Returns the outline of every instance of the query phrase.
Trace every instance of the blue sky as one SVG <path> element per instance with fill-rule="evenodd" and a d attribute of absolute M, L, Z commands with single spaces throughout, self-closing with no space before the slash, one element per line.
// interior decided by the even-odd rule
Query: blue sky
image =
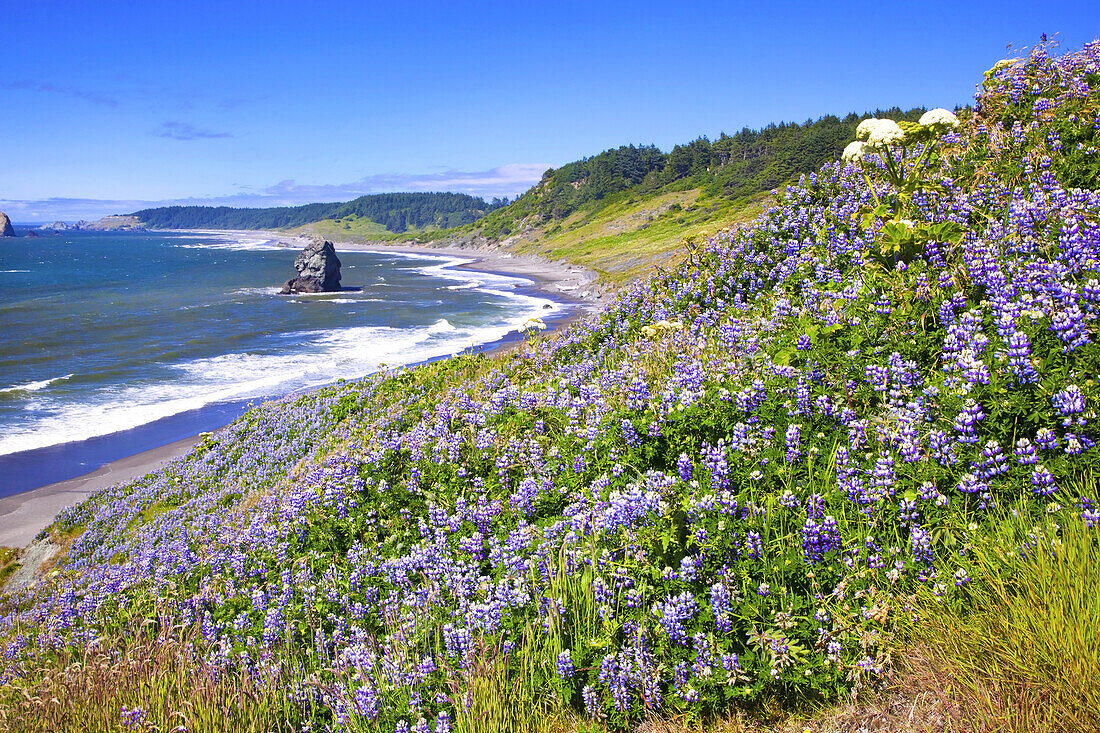
<path fill-rule="evenodd" d="M 543 170 L 623 144 L 655 144 L 666 150 L 676 143 L 765 124 L 894 106 L 952 106 L 969 103 L 980 74 L 997 60 L 1037 41 L 1040 32 L 1056 34 L 1064 48 L 1076 48 L 1100 35 L 1100 2 L 923 2 L 919 3 L 725 2 L 438 2 L 173 2 L 59 2 L 52 0 L 0 0 L 4 25 L 0 53 L 0 208 L 18 222 L 99 217 L 162 202 L 244 205 L 279 205 L 350 199 L 365 193 L 405 190 L 454 190 L 489 196 L 518 194 L 536 182 Z"/>

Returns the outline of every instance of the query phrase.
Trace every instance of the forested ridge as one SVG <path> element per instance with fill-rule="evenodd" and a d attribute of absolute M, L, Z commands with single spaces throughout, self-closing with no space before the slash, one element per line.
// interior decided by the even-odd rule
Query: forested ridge
<path fill-rule="evenodd" d="M 655 145 L 623 146 L 547 171 L 540 182 L 508 206 L 494 212 L 481 222 L 485 236 L 506 236 L 522 222 L 545 222 L 563 219 L 583 208 L 599 209 L 604 200 L 617 200 L 616 194 L 641 198 L 676 190 L 699 189 L 704 198 L 741 199 L 774 189 L 806 173 L 818 170 L 824 163 L 838 159 L 847 141 L 851 140 L 860 121 L 875 116 L 914 122 L 925 111 L 922 107 L 904 111 L 896 107 L 860 115 L 853 112 L 842 118 L 831 114 L 801 123 L 774 123 L 760 129 L 745 128 L 732 135 L 723 133 L 713 141 L 704 136 L 662 153 Z"/>
<path fill-rule="evenodd" d="M 507 200 L 496 199 L 488 203 L 481 198 L 459 193 L 440 192 L 436 193 L 394 193 L 366 195 L 344 203 L 315 203 L 292 207 L 246 208 L 191 206 L 175 206 L 146 209 L 132 213 L 147 226 L 155 228 L 202 229 L 273 229 L 294 227 L 327 219 L 364 218 L 382 225 L 392 232 L 399 233 L 412 229 L 437 228 L 451 228 L 474 222 L 488 212 L 505 204 Z"/>

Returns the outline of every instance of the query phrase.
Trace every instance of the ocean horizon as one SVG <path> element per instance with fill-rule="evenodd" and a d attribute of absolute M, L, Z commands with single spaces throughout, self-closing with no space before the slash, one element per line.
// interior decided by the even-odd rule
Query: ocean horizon
<path fill-rule="evenodd" d="M 530 318 L 560 316 L 569 306 L 531 290 L 531 279 L 458 267 L 469 260 L 448 255 L 340 250 L 343 291 L 290 297 L 277 294 L 282 283 L 294 275 L 293 261 L 299 249 L 259 235 L 234 233 L 75 231 L 31 239 L 0 240 L 0 318 L 4 325 L 0 351 L 0 498 L 87 473 L 107 463 L 220 427 L 244 413 L 251 402 L 281 398 L 345 379 L 355 379 L 384 368 L 419 363 L 500 341 Z"/>

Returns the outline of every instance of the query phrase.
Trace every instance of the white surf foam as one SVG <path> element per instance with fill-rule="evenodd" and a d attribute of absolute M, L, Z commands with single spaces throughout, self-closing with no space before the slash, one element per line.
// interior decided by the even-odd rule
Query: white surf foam
<path fill-rule="evenodd" d="M 173 244 L 176 248 L 245 251 L 264 251 L 287 250 L 292 248 L 275 239 L 250 237 L 232 234 L 212 234 L 191 235 L 175 236 L 172 240 L 193 240 L 197 243 Z"/>
<path fill-rule="evenodd" d="M 383 368 L 410 364 L 450 355 L 495 341 L 523 328 L 531 317 L 543 318 L 557 314 L 568 306 L 513 290 L 524 278 L 450 269 L 467 259 L 446 257 L 441 263 L 417 269 L 425 274 L 474 283 L 487 295 L 508 301 L 507 315 L 497 322 L 478 326 L 456 325 L 444 317 L 424 326 L 405 328 L 366 326 L 283 335 L 289 345 L 271 353 L 231 353 L 176 365 L 177 378 L 100 388 L 76 402 L 52 398 L 48 389 L 35 396 L 35 410 L 43 416 L 30 425 L 14 427 L 0 435 L 0 455 L 101 436 L 131 429 L 153 421 L 220 402 L 277 397 L 345 379 L 355 379 Z M 65 376 L 5 389 L 41 390 Z M 331 302 L 361 303 L 375 299 L 334 298 Z M 268 294 L 274 288 L 255 288 L 250 294 Z M 441 260 L 437 257 L 401 255 L 408 258 Z"/>
<path fill-rule="evenodd" d="M 39 391 L 55 383 L 67 380 L 75 375 L 71 373 L 62 376 L 39 381 L 31 382 L 0 389 L 0 393 L 25 392 L 34 392 Z"/>

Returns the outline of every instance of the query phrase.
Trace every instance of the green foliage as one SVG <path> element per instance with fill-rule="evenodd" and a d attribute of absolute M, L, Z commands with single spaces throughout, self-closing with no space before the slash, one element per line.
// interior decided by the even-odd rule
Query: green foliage
<path fill-rule="evenodd" d="M 702 197 L 741 200 L 776 188 L 798 176 L 816 171 L 825 163 L 838 158 L 846 142 L 854 137 L 856 125 L 869 115 L 850 114 L 842 119 L 831 115 L 805 122 L 772 124 L 757 131 L 746 128 L 732 136 L 724 133 L 713 142 L 704 137 L 675 147 L 666 155 L 653 146 L 624 146 L 547 171 L 539 183 L 508 206 L 486 216 L 478 225 L 483 235 L 496 239 L 519 229 L 523 221 L 560 221 L 579 211 L 598 212 L 606 204 L 630 198 L 650 198 L 666 192 L 701 189 Z M 877 110 L 872 116 L 891 116 L 904 120 L 917 119 L 924 109 L 903 110 Z"/>
<path fill-rule="evenodd" d="M 494 200 L 493 204 L 486 203 L 483 199 L 459 193 L 390 193 L 364 196 L 344 203 L 315 203 L 293 207 L 247 208 L 190 206 L 175 206 L 142 210 L 132 213 L 148 227 L 188 229 L 274 229 L 295 227 L 324 220 L 364 219 L 380 224 L 392 233 L 401 233 L 410 229 L 449 228 L 473 222 L 495 207 L 503 206 L 506 201 Z"/>

